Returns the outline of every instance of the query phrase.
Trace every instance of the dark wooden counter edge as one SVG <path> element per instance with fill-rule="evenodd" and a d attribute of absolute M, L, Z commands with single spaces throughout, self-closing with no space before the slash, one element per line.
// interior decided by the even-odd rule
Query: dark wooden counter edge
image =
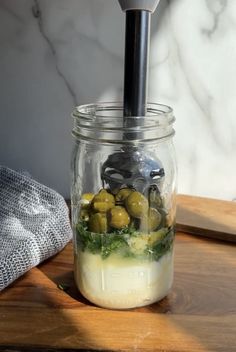
<path fill-rule="evenodd" d="M 236 245 L 236 238 L 235 234 L 226 233 L 222 232 L 218 232 L 214 230 L 205 229 L 194 227 L 187 225 L 177 223 L 176 226 L 176 231 L 178 232 L 182 232 L 188 234 L 204 237 L 216 240 L 226 241 L 227 242 L 231 242 L 231 244 L 235 243 Z"/>

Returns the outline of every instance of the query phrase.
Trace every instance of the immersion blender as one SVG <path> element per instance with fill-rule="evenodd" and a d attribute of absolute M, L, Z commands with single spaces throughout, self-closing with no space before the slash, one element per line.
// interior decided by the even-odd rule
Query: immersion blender
<path fill-rule="evenodd" d="M 123 125 L 126 131 L 138 126 L 142 126 L 145 122 L 145 116 L 147 113 L 147 91 L 148 63 L 150 36 L 150 27 L 151 15 L 155 10 L 160 0 L 118 0 L 122 9 L 126 14 L 125 54 L 123 116 Z M 125 132 L 123 138 L 125 142 L 132 141 L 124 150 L 124 152 L 120 152 L 110 155 L 102 167 L 102 178 L 103 182 L 108 184 L 111 190 L 116 190 L 123 186 L 130 187 L 134 187 L 138 190 L 143 193 L 147 192 L 151 185 L 158 192 L 164 174 L 164 170 L 159 160 L 153 159 L 142 151 L 135 148 L 135 144 L 131 145 L 136 135 Z"/>

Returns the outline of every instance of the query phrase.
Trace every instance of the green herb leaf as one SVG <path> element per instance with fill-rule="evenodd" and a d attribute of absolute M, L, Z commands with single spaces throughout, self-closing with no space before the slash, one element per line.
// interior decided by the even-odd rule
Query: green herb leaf
<path fill-rule="evenodd" d="M 87 223 L 85 226 L 83 222 L 77 224 L 77 229 L 76 227 L 77 233 L 77 242 L 79 246 L 79 248 L 83 251 L 86 249 L 93 253 L 93 254 L 98 253 L 100 252 L 102 245 L 101 234 L 93 233 L 87 230 Z"/>
<path fill-rule="evenodd" d="M 124 236 L 120 234 L 109 234 L 103 236 L 102 247 L 101 255 L 103 259 L 107 258 L 111 253 L 116 251 L 120 249 L 128 249 L 128 245 Z"/>
<path fill-rule="evenodd" d="M 171 249 L 173 245 L 174 235 L 174 229 L 163 228 L 158 231 L 154 236 L 156 235 L 156 239 L 152 242 L 146 246 L 145 245 L 143 250 L 135 252 L 130 244 L 135 240 L 129 240 L 132 238 L 138 240 L 139 236 L 144 236 L 134 229 L 127 227 L 123 229 L 119 230 L 114 230 L 113 232 L 105 234 L 101 234 L 95 233 L 88 231 L 88 227 L 86 222 L 82 221 L 77 224 L 76 230 L 77 234 L 77 241 L 79 248 L 83 251 L 87 250 L 94 254 L 101 254 L 102 259 L 105 259 L 109 257 L 111 253 L 118 252 L 125 257 L 133 257 L 142 259 L 147 260 L 153 260 L 157 261 L 166 253 Z"/>
<path fill-rule="evenodd" d="M 149 245 L 145 251 L 150 255 L 151 254 L 152 259 L 156 261 L 157 261 L 172 248 L 174 239 L 174 230 L 172 229 L 170 229 L 166 234 L 161 240 L 158 240 L 151 245 Z"/>

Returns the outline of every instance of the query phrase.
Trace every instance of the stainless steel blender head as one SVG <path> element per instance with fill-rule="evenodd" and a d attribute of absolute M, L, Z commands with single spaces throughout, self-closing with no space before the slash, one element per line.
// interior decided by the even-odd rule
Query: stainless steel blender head
<path fill-rule="evenodd" d="M 118 190 L 123 187 L 135 188 L 136 190 L 142 193 L 146 193 L 150 186 L 153 185 L 160 186 L 162 179 L 164 175 L 164 170 L 160 162 L 152 158 L 148 157 L 142 152 L 138 150 L 131 150 L 133 149 L 122 152 L 118 152 L 110 155 L 102 167 L 102 180 L 109 184 L 110 189 L 114 194 Z"/>
<path fill-rule="evenodd" d="M 148 65 L 148 60 L 150 36 L 150 21 L 151 13 L 154 12 L 160 0 L 118 0 L 122 9 L 126 14 L 125 54 L 124 85 L 124 91 L 123 124 L 125 128 L 130 128 L 139 126 L 144 119 L 137 119 L 137 117 L 145 117 L 147 110 L 147 87 Z M 164 170 L 160 161 L 150 157 L 133 145 L 131 141 L 129 146 L 124 147 L 124 150 L 110 155 L 102 167 L 101 175 L 103 183 L 108 184 L 111 191 L 115 191 L 123 187 L 132 187 L 143 193 L 151 186 L 159 190 L 161 185 L 161 181 L 164 176 Z M 122 138 L 127 142 L 131 139 L 130 134 L 126 132 Z M 135 139 L 134 133 L 132 133 L 132 139 Z"/>

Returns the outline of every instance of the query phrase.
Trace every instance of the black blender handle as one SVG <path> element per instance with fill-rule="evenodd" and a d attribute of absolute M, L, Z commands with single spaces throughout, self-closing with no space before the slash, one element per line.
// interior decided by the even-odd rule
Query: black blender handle
<path fill-rule="evenodd" d="M 119 0 L 122 10 L 126 12 L 126 24 L 125 49 L 124 92 L 124 127 L 133 127 L 137 125 L 137 119 L 126 119 L 125 117 L 141 117 L 146 115 L 147 97 L 148 56 L 149 52 L 150 32 L 150 17 L 152 12 L 154 11 L 160 0 Z"/>
<path fill-rule="evenodd" d="M 148 71 L 149 44 L 150 30 L 150 12 L 143 10 L 126 10 L 126 24 L 125 47 L 124 83 L 124 117 L 140 117 L 146 115 Z M 133 127 L 135 124 L 135 120 L 131 119 L 124 119 L 124 127 Z"/>

